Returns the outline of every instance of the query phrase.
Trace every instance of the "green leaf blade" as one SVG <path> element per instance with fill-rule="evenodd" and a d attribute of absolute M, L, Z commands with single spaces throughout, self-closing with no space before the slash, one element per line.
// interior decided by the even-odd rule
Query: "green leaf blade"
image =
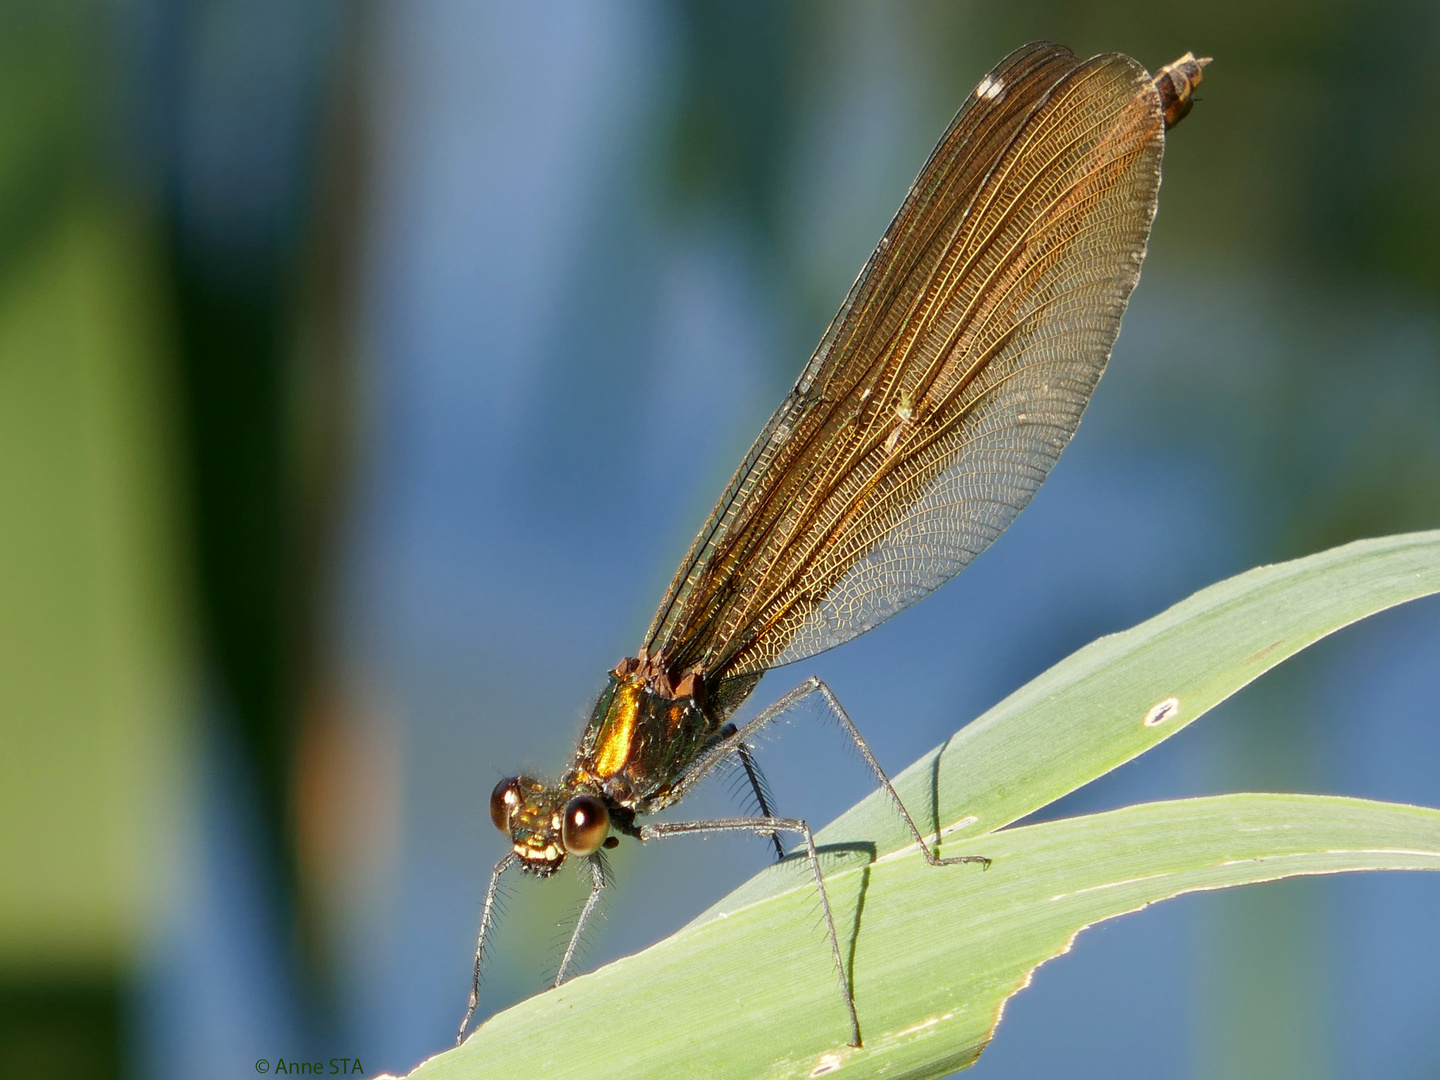
<path fill-rule="evenodd" d="M 847 1077 L 938 1077 L 971 1063 L 989 1039 L 1007 998 L 1028 983 L 1034 968 L 1065 951 L 1083 928 L 1183 893 L 1304 875 L 1381 869 L 1440 870 L 1440 810 L 1325 796 L 1238 794 L 1151 804 L 1008 830 L 988 838 L 995 860 L 990 870 L 930 867 L 914 849 L 826 878 L 842 933 L 854 943 L 854 982 L 865 1047 L 846 1048 L 847 1027 L 810 890 L 795 887 L 716 920 L 692 926 L 646 950 L 518 1005 L 482 1027 L 463 1047 L 432 1060 L 413 1075 L 430 1079 L 495 1075 L 568 1077 L 807 1077 L 831 1064 Z"/>

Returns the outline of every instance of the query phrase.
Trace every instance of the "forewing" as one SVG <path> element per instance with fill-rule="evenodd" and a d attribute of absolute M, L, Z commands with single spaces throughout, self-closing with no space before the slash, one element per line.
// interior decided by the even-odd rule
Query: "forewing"
<path fill-rule="evenodd" d="M 683 563 L 647 637 L 646 651 L 673 672 L 697 671 L 721 681 L 803 658 L 863 633 L 943 583 L 984 550 L 1028 503 L 1073 433 L 1111 351 L 1127 300 L 1137 280 L 1156 201 L 1164 136 L 1160 101 L 1147 72 L 1128 57 L 1110 54 L 1082 62 L 1062 47 L 1039 42 L 1014 53 L 981 81 L 941 141 L 791 393 L 762 431 Z"/>

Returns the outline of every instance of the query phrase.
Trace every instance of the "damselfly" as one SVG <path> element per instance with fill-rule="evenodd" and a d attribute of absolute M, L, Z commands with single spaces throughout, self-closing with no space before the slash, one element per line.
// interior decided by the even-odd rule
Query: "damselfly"
<path fill-rule="evenodd" d="M 638 651 L 612 670 L 567 769 L 553 782 L 517 775 L 496 786 L 489 809 L 512 848 L 496 865 L 485 895 L 462 1039 L 477 1006 L 481 969 L 501 875 L 511 868 L 548 878 L 570 857 L 586 861 L 592 886 L 555 978 L 561 983 L 608 877 L 603 852 L 624 835 L 644 841 L 682 834 L 742 831 L 770 836 L 781 857 L 780 833 L 799 836 L 819 895 L 854 1046 L 860 1044 L 860 1028 L 813 837 L 805 820 L 776 816 L 749 743 L 761 728 L 805 696 L 819 694 L 897 806 L 930 865 L 988 864 L 982 853 L 940 858 L 922 834 L 854 724 L 825 684 L 812 678 L 739 728 L 729 719 L 768 669 L 815 655 L 869 630 L 947 581 L 988 546 L 1029 502 L 1073 434 L 1111 352 L 1128 299 L 1138 279 L 1156 206 L 1165 132 L 1188 113 L 1206 61 L 1188 53 L 1153 76 L 1128 55 L 1104 54 L 1082 61 L 1064 47 L 1039 41 L 1015 51 L 980 81 L 933 152 L 797 382 L 751 447 L 678 570 Z M 759 816 L 642 825 L 640 819 L 675 803 L 708 774 L 726 762 L 739 762 L 754 789 Z"/>

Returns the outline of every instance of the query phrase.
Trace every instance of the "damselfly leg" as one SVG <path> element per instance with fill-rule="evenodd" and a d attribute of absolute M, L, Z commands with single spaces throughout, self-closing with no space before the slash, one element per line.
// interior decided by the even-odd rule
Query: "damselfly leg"
<path fill-rule="evenodd" d="M 966 855 L 943 858 L 935 853 L 925 839 L 891 781 L 866 741 L 831 689 L 820 678 L 812 676 L 704 753 L 677 783 L 675 797 L 679 797 L 733 753 L 741 755 L 742 763 L 751 752 L 749 742 L 764 727 L 811 695 L 818 694 L 829 712 L 853 741 L 866 764 L 899 812 L 929 864 L 937 867 L 975 862 L 988 867 L 990 860 L 984 856 Z"/>
<path fill-rule="evenodd" d="M 456 1045 L 463 1042 L 468 1027 L 478 1006 L 482 961 L 487 937 L 493 923 L 493 915 L 501 875 L 517 861 L 518 857 L 512 853 L 501 859 L 494 868 L 486 893 L 477 938 L 471 988 L 468 1006 L 457 1035 Z M 608 882 L 608 868 L 602 852 L 596 852 L 585 860 L 591 870 L 592 880 L 590 891 L 580 913 L 564 953 L 553 985 L 558 987 L 563 982 L 579 945 L 585 926 L 596 908 L 601 892 Z"/>
<path fill-rule="evenodd" d="M 978 863 L 987 868 L 991 861 L 983 855 L 940 856 L 931 849 L 877 758 L 834 693 L 821 679 L 812 677 L 740 727 L 726 725 L 714 747 L 702 754 L 676 785 L 674 797 L 678 798 L 732 755 L 738 756 L 766 816 L 646 825 L 638 829 L 641 841 L 682 834 L 745 831 L 770 835 L 783 858 L 783 848 L 778 839 L 779 832 L 801 833 L 821 904 L 840 979 L 842 997 L 851 1019 L 852 1045 L 860 1046 L 858 1019 L 812 831 L 804 819 L 775 817 L 771 811 L 770 800 L 749 741 L 765 726 L 812 695 L 819 695 L 827 710 L 854 742 L 862 757 L 903 818 L 927 862 L 934 867 Z"/>
<path fill-rule="evenodd" d="M 677 835 L 728 832 L 748 832 L 775 835 L 779 832 L 799 832 L 803 838 L 809 863 L 816 885 L 832 949 L 842 996 L 849 1014 L 851 1027 L 850 1045 L 858 1047 L 861 1043 L 858 1019 L 827 892 L 825 887 L 812 831 L 803 819 L 766 817 L 762 818 L 736 818 L 689 822 L 647 824 L 639 828 L 641 842 Z"/>
<path fill-rule="evenodd" d="M 743 741 L 734 741 L 734 752 L 740 763 L 751 787 L 761 816 L 767 818 L 775 816 L 769 787 L 755 758 L 753 747 Z M 719 737 L 720 742 L 730 742 L 738 730 L 736 724 L 728 723 L 720 730 Z M 777 861 L 782 860 L 785 854 L 783 845 L 780 841 L 777 833 L 771 832 L 770 838 L 774 846 Z"/>
<path fill-rule="evenodd" d="M 486 940 L 492 926 L 500 879 L 504 872 L 517 863 L 518 857 L 512 852 L 506 854 L 494 867 L 484 898 L 476 945 L 471 990 L 466 1011 L 458 1032 L 456 1043 L 458 1045 L 463 1041 L 466 1031 L 478 1005 L 482 963 Z"/>

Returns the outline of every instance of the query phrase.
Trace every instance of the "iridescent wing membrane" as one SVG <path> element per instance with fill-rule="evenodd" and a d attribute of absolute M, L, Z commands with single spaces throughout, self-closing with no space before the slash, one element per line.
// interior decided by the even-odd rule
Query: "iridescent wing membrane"
<path fill-rule="evenodd" d="M 1062 46 L 1038 42 L 1014 52 L 979 83 L 937 147 L 790 394 L 762 431 L 684 560 L 648 632 L 645 653 L 673 673 L 695 672 L 714 685 L 813 655 L 872 628 L 945 582 L 981 553 L 1029 502 L 1073 434 L 1110 354 L 1128 298 L 1137 281 L 1156 204 L 1164 139 L 1162 103 L 1148 73 L 1130 57 L 1112 53 L 1082 61 Z"/>

